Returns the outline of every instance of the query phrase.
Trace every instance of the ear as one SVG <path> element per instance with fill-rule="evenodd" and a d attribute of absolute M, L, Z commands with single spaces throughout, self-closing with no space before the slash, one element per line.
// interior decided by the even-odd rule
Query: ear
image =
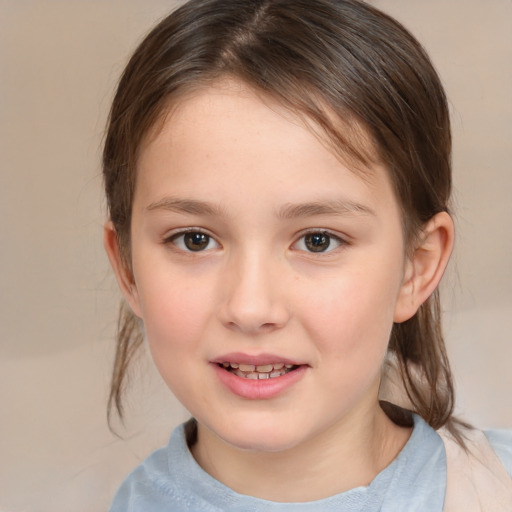
<path fill-rule="evenodd" d="M 115 274 L 119 286 L 124 296 L 135 315 L 141 318 L 141 313 L 138 294 L 133 274 L 122 257 L 117 233 L 112 222 L 108 221 L 104 227 L 104 234 L 103 241 L 106 252 Z"/>
<path fill-rule="evenodd" d="M 440 282 L 448 263 L 454 245 L 454 224 L 450 215 L 446 212 L 440 212 L 430 219 L 423 229 L 419 243 L 410 257 L 406 262 L 403 279 L 395 309 L 394 322 L 401 323 L 411 318 L 434 291 Z"/>

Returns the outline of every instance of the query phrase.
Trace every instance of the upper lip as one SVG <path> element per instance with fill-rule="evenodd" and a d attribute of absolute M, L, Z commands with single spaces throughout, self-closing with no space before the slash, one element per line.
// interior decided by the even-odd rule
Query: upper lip
<path fill-rule="evenodd" d="M 237 363 L 257 366 L 262 365 L 267 365 L 277 363 L 282 363 L 286 365 L 290 365 L 299 366 L 305 364 L 292 359 L 275 354 L 265 353 L 253 355 L 242 353 L 228 353 L 215 358 L 211 362 L 216 364 L 229 363 Z"/>

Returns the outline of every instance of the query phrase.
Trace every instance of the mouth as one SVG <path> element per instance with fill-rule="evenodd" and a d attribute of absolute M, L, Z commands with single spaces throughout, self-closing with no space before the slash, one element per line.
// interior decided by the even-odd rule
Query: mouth
<path fill-rule="evenodd" d="M 224 362 L 222 363 L 217 363 L 219 367 L 241 378 L 252 380 L 263 380 L 281 377 L 299 368 L 299 365 L 287 364 L 281 362 L 259 365 L 245 364 L 233 362 Z"/>
<path fill-rule="evenodd" d="M 221 384 L 232 394 L 247 400 L 262 400 L 273 399 L 283 395 L 293 389 L 307 374 L 309 364 L 285 358 L 281 355 L 265 353 L 255 354 L 233 353 L 225 354 L 210 362 L 216 370 L 216 374 Z"/>

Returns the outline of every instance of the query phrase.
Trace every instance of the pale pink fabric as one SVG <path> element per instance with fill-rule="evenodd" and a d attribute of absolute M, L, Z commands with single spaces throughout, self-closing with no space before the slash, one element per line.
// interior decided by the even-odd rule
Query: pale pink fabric
<path fill-rule="evenodd" d="M 469 430 L 464 433 L 467 443 L 468 451 L 464 450 L 454 439 L 448 431 L 444 428 L 437 431 L 444 443 L 447 457 L 447 482 L 444 512 L 512 512 L 512 479 L 496 454 L 483 432 L 476 430 Z"/>

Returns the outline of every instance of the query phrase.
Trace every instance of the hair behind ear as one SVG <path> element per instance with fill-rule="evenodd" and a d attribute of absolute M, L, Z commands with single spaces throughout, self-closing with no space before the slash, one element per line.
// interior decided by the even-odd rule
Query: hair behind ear
<path fill-rule="evenodd" d="M 415 411 L 421 416 L 434 428 L 439 428 L 444 425 L 453 413 L 454 403 L 454 389 L 451 371 L 442 334 L 440 322 L 440 308 L 439 293 L 437 289 L 421 306 L 413 317 L 401 323 L 395 323 L 392 330 L 389 348 L 396 358 L 397 369 L 401 377 L 404 389 Z"/>
<path fill-rule="evenodd" d="M 122 402 L 122 398 L 127 380 L 127 371 L 132 361 L 143 343 L 143 336 L 141 328 L 141 321 L 132 311 L 128 304 L 123 300 L 120 306 L 117 329 L 117 341 L 107 409 L 107 419 L 110 430 L 115 434 L 112 424 L 112 412 L 114 408 L 122 422 L 124 418 L 124 411 Z"/>
<path fill-rule="evenodd" d="M 394 373 L 400 376 L 401 383 L 394 382 L 394 386 L 405 391 L 406 397 L 397 397 L 404 402 L 397 405 L 411 409 L 420 415 L 435 429 L 446 425 L 458 440 L 461 439 L 455 428 L 457 421 L 452 419 L 455 398 L 453 380 L 441 327 L 441 312 L 438 285 L 444 273 L 452 251 L 454 239 L 454 227 L 452 218 L 445 210 L 435 215 L 425 224 L 418 237 L 409 259 L 407 273 L 395 315 L 395 320 L 390 339 L 389 350 L 394 357 L 390 358 L 391 371 L 384 372 L 384 379 Z"/>
<path fill-rule="evenodd" d="M 468 424 L 454 417 L 455 392 L 452 374 L 441 329 L 439 293 L 437 289 L 412 318 L 402 323 L 395 323 L 392 330 L 389 349 L 393 357 L 390 363 L 392 367 L 390 373 L 398 374 L 401 382 L 395 383 L 406 392 L 405 403 L 397 404 L 418 414 L 436 430 L 444 426 L 454 437 L 462 447 L 466 448 L 464 430 L 472 427 Z"/>

